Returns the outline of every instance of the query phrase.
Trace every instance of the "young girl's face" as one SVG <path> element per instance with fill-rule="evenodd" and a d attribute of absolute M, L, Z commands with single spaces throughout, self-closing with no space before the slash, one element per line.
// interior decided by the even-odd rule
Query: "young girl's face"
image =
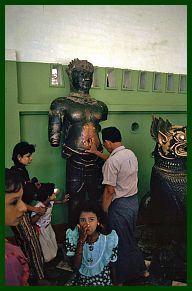
<path fill-rule="evenodd" d="M 56 198 L 56 196 L 54 192 L 48 197 L 49 201 L 54 201 Z"/>
<path fill-rule="evenodd" d="M 90 235 L 95 232 L 96 229 L 99 222 L 97 217 L 95 213 L 91 212 L 82 212 L 80 215 L 79 222 L 80 226 L 85 227 L 86 225 L 87 229 L 87 234 Z"/>
<path fill-rule="evenodd" d="M 31 164 L 32 160 L 32 154 L 30 153 L 28 153 L 22 156 L 20 155 L 17 156 L 19 162 L 24 165 L 26 166 L 30 164 Z"/>
<path fill-rule="evenodd" d="M 23 189 L 21 188 L 18 192 L 14 193 L 7 193 L 5 196 L 5 225 L 14 226 L 18 225 L 21 221 L 24 214 L 27 210 L 26 206 L 22 200 Z"/>

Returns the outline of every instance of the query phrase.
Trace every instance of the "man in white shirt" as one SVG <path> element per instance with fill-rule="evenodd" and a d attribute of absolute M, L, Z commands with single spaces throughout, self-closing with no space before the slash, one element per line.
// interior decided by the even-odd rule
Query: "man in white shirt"
<path fill-rule="evenodd" d="M 102 202 L 102 206 L 104 211 L 108 212 L 109 224 L 109 228 L 116 230 L 119 237 L 118 254 L 118 258 L 116 268 L 117 276 L 116 280 L 118 285 L 122 285 L 133 278 L 141 276 L 147 277 L 149 274 L 146 269 L 143 256 L 141 250 L 140 250 L 134 237 L 134 231 L 135 229 L 139 206 L 137 194 L 138 190 L 137 186 L 138 180 L 138 162 L 136 156 L 131 150 L 127 149 L 122 145 L 121 140 L 122 140 L 120 131 L 114 127 L 109 127 L 102 130 L 102 137 L 104 146 L 110 154 L 109 157 L 103 156 L 106 160 L 103 166 L 103 183 L 105 187 L 104 190 Z"/>

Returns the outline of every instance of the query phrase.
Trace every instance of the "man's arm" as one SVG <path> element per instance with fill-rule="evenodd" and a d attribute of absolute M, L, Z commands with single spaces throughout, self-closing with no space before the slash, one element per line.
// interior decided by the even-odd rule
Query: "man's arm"
<path fill-rule="evenodd" d="M 94 154 L 104 160 L 107 160 L 109 156 L 110 155 L 105 154 L 102 152 L 97 150 L 97 147 L 96 147 L 94 139 L 91 139 L 91 148 L 88 150 L 85 151 L 93 154 Z"/>
<path fill-rule="evenodd" d="M 115 188 L 113 186 L 109 185 L 105 185 L 103 196 L 102 201 L 102 207 L 105 212 L 107 212 L 110 205 L 112 201 L 113 195 L 115 192 Z"/>
<path fill-rule="evenodd" d="M 86 150 L 86 152 L 89 152 L 94 154 L 104 160 L 107 160 L 109 156 L 110 155 L 104 154 L 104 153 L 97 150 L 96 151 Z"/>

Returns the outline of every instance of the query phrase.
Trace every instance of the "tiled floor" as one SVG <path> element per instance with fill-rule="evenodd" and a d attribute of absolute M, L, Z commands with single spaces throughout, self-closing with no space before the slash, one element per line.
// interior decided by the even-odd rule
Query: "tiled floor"
<path fill-rule="evenodd" d="M 61 250 L 59 249 L 58 253 L 56 258 L 50 262 L 45 264 L 45 269 L 46 279 L 51 283 L 54 285 L 61 286 L 65 285 L 65 284 L 69 279 L 72 274 L 72 272 L 57 268 L 58 264 L 63 260 L 63 255 Z"/>

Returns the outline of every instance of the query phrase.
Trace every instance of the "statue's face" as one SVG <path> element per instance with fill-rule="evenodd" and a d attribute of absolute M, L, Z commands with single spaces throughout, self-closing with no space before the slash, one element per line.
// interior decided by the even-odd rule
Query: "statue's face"
<path fill-rule="evenodd" d="M 73 88 L 76 90 L 74 91 L 79 91 L 85 93 L 89 93 L 89 89 L 91 88 L 92 80 L 93 73 L 85 71 L 76 71 L 76 70 L 72 72 L 71 80 Z"/>
<path fill-rule="evenodd" d="M 166 158 L 177 158 L 186 157 L 187 155 L 187 128 L 179 125 L 175 125 L 171 127 L 171 129 L 165 134 L 161 133 L 160 135 L 159 133 L 159 143 L 160 141 L 159 147 L 159 151 L 161 151 L 161 154 Z"/>

